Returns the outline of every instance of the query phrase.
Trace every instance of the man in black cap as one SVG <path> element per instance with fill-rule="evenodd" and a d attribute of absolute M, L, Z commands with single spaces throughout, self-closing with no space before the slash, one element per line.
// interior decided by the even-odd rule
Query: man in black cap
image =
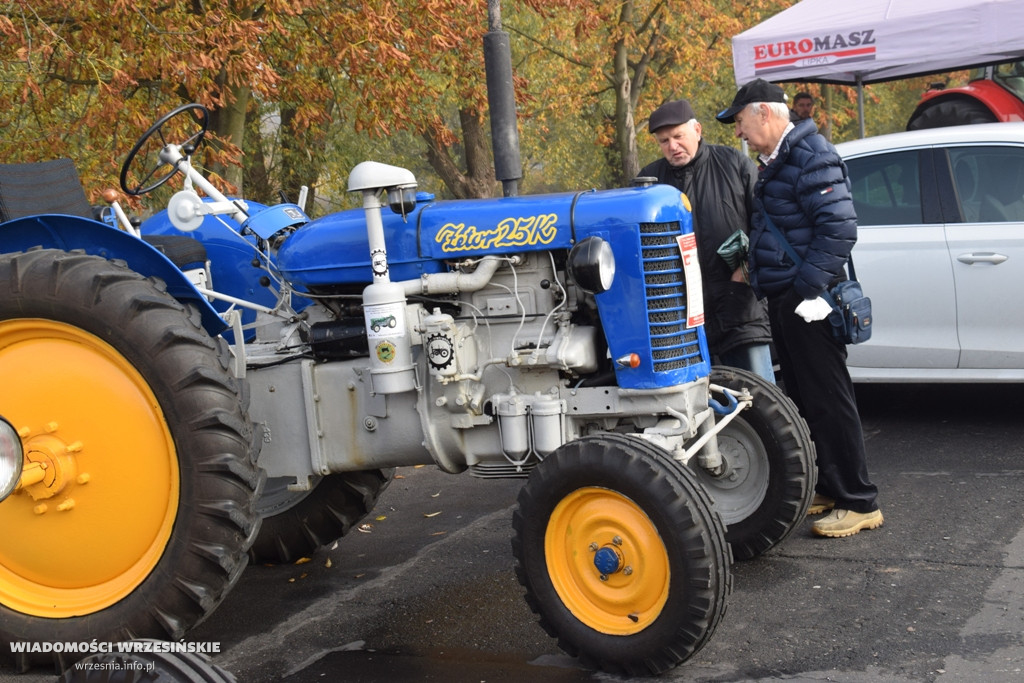
<path fill-rule="evenodd" d="M 759 154 L 761 167 L 754 193 L 756 207 L 750 238 L 749 261 L 751 284 L 758 296 L 767 296 L 773 335 L 786 390 L 806 419 L 816 446 L 818 473 L 816 493 L 809 515 L 831 510 L 829 515 L 815 522 L 811 530 L 824 537 L 844 537 L 881 526 L 884 520 L 877 503 L 877 489 L 869 480 L 863 434 L 852 382 L 846 366 L 846 345 L 834 338 L 827 318 L 832 307 L 821 295 L 845 277 L 844 268 L 857 237 L 856 218 L 846 166 L 834 148 L 809 120 L 792 123 L 782 88 L 758 78 L 739 89 L 730 107 L 717 114 L 718 121 L 735 125 L 735 133 Z M 786 242 L 798 258 L 789 257 Z"/>
<path fill-rule="evenodd" d="M 705 328 L 709 349 L 718 363 L 755 372 L 771 382 L 775 381 L 769 344 L 771 337 L 766 304 L 755 297 L 746 279 L 746 253 L 734 250 L 724 256 L 718 251 L 731 238 L 730 244 L 744 242 L 750 227 L 752 192 L 757 173 L 756 165 L 736 148 L 705 143 L 701 137 L 701 125 L 697 120 L 690 104 L 685 100 L 675 100 L 664 104 L 652 113 L 649 120 L 649 130 L 656 138 L 664 157 L 644 167 L 638 175 L 656 178 L 658 182 L 675 186 L 688 197 L 693 207 L 693 218 L 702 277 L 706 316 Z"/>

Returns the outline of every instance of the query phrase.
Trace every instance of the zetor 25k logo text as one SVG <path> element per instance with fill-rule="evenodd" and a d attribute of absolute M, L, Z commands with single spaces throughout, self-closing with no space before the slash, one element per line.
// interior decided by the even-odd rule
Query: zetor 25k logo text
<path fill-rule="evenodd" d="M 757 76 L 766 75 L 778 70 L 809 67 L 830 64 L 875 60 L 876 55 L 876 44 L 874 29 L 868 29 L 841 34 L 836 33 L 754 45 L 754 71 Z"/>

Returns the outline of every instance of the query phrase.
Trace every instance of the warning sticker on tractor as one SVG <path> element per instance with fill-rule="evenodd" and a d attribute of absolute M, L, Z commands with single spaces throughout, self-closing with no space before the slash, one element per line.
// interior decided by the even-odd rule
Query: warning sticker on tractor
<path fill-rule="evenodd" d="M 696 240 L 695 234 L 691 233 L 678 236 L 677 240 L 682 260 L 684 275 L 686 281 L 687 319 L 686 326 L 691 328 L 703 325 L 705 320 L 702 287 L 702 278 L 698 260 Z"/>

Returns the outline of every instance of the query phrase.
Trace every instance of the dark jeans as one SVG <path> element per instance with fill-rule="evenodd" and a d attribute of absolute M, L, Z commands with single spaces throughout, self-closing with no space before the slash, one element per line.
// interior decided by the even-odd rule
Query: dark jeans
<path fill-rule="evenodd" d="M 877 488 L 869 481 L 862 428 L 853 387 L 846 365 L 846 347 L 834 339 L 827 321 L 807 322 L 793 312 L 801 300 L 793 289 L 784 294 L 768 300 L 772 331 L 786 392 L 795 403 L 808 424 L 816 447 L 818 470 L 817 492 L 836 500 L 836 508 L 864 513 L 879 509 L 876 502 Z"/>
<path fill-rule="evenodd" d="M 769 344 L 747 344 L 719 354 L 719 360 L 721 364 L 749 371 L 759 375 L 773 385 L 776 381 L 774 373 L 771 352 Z"/>

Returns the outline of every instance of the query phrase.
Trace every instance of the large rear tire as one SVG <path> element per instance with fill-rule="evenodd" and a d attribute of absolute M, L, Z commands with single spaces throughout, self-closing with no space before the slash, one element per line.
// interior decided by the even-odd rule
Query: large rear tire
<path fill-rule="evenodd" d="M 47 643 L 116 642 L 147 637 L 175 641 L 214 610 L 243 571 L 259 519 L 253 507 L 264 477 L 256 465 L 245 388 L 228 372 L 230 357 L 227 343 L 204 332 L 198 316 L 166 293 L 162 282 L 145 278 L 118 262 L 74 252 L 40 249 L 0 256 L 0 376 L 7 389 L 0 398 L 0 410 L 21 432 L 27 459 L 46 464 L 46 478 L 0 502 L 0 641 L 3 653 L 11 653 L 8 642 Z M 59 672 L 86 653 L 14 654 L 20 671 L 52 657 Z"/>
<path fill-rule="evenodd" d="M 976 100 L 965 97 L 951 97 L 927 103 L 913 113 L 907 125 L 907 130 L 916 130 L 951 126 L 998 122 L 998 119 L 988 107 Z"/>
<path fill-rule="evenodd" d="M 731 583 L 729 552 L 721 521 L 712 508 L 712 502 L 687 469 L 660 448 L 633 436 L 607 434 L 574 440 L 557 449 L 534 469 L 519 496 L 513 519 L 517 578 L 526 589 L 527 602 L 560 647 L 585 665 L 618 674 L 645 675 L 661 673 L 688 659 L 706 644 L 723 616 Z"/>
<path fill-rule="evenodd" d="M 379 496 L 392 480 L 395 471 L 391 469 L 371 470 L 332 475 L 319 479 L 309 491 L 292 492 L 287 490 L 287 479 L 269 479 L 256 509 L 264 518 L 256 541 L 250 550 L 251 562 L 268 564 L 289 563 L 309 555 L 346 534 L 373 509 Z"/>
<path fill-rule="evenodd" d="M 89 656 L 73 665 L 60 676 L 57 683 L 236 683 L 237 679 L 230 672 L 215 664 L 204 654 L 171 651 L 175 643 L 163 643 L 156 641 L 137 640 L 125 645 L 137 647 L 140 651 L 102 653 Z M 148 652 L 141 648 L 151 648 Z"/>
<path fill-rule="evenodd" d="M 747 560 L 763 554 L 780 543 L 794 531 L 804 519 L 813 496 L 817 474 L 814 445 L 808 428 L 795 405 L 778 387 L 753 373 L 730 367 L 713 367 L 710 382 L 740 392 L 748 390 L 754 401 L 718 433 L 717 442 L 726 464 L 725 473 L 716 477 L 699 467 L 695 457 L 689 462 L 700 483 L 710 494 L 727 528 L 726 535 L 735 560 Z"/>

